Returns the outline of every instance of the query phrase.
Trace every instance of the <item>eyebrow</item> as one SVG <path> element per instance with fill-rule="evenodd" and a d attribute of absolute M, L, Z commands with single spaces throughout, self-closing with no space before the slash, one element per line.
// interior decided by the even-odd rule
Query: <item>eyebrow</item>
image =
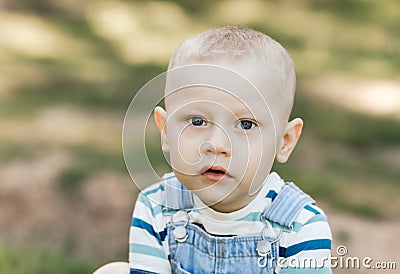
<path fill-rule="evenodd" d="M 252 110 L 251 108 L 247 108 L 246 106 L 242 106 L 242 107 L 236 109 L 232 108 L 229 109 L 234 115 L 239 117 L 243 116 L 250 115 L 253 117 L 259 117 L 264 115 L 256 110 Z"/>
<path fill-rule="evenodd" d="M 247 118 L 253 118 L 258 120 L 261 117 L 265 117 L 268 112 L 267 108 L 253 110 L 249 107 L 247 107 L 244 103 L 237 107 L 226 106 L 226 110 L 230 112 L 230 114 L 231 114 L 237 117 L 241 117 L 245 116 Z M 204 111 L 202 108 L 201 102 L 200 104 L 195 104 L 182 106 L 182 107 L 185 111 L 187 110 L 200 112 L 200 113 Z M 252 116 L 250 117 L 247 116 Z"/>

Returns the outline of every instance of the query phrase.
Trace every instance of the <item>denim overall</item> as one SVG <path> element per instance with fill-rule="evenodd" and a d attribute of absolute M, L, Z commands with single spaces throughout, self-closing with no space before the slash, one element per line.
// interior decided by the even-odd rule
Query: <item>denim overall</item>
<path fill-rule="evenodd" d="M 258 235 L 244 236 L 215 236 L 208 233 L 198 225 L 190 223 L 188 212 L 190 212 L 194 205 L 192 193 L 185 188 L 172 174 L 167 174 L 163 179 L 165 191 L 164 200 L 164 214 L 169 216 L 170 220 L 167 224 L 167 236 L 169 247 L 172 273 L 274 273 L 279 255 L 279 242 L 282 232 L 290 232 L 293 228 L 291 224 L 305 205 L 315 203 L 311 197 L 305 194 L 296 186 L 292 183 L 285 184 L 273 201 L 268 209 L 261 214 L 261 219 L 265 224 L 264 228 Z M 266 230 L 272 225 L 279 228 L 278 236 L 272 237 L 265 235 Z M 173 222 L 173 215 L 182 210 L 187 218 L 184 222 Z"/>

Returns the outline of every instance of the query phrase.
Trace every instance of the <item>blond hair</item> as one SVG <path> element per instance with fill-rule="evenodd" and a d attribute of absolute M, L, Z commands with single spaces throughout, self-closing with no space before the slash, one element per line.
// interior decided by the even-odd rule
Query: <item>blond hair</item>
<path fill-rule="evenodd" d="M 290 110 L 292 107 L 296 83 L 296 79 L 293 61 L 287 51 L 275 40 L 265 34 L 247 27 L 239 26 L 225 26 L 220 28 L 210 29 L 202 32 L 183 42 L 171 57 L 168 69 L 174 68 L 188 64 L 191 62 L 204 62 L 222 57 L 234 60 L 239 60 L 246 57 L 255 57 L 262 61 L 269 62 L 275 62 L 278 67 L 282 69 L 282 85 L 286 87 L 285 91 L 291 94 L 291 99 Z"/>

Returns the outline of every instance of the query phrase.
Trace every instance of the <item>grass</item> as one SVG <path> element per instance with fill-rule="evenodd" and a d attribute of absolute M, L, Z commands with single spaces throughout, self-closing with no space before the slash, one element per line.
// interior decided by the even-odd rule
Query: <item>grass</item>
<path fill-rule="evenodd" d="M 395 6 L 399 4 L 391 3 L 390 4 L 390 0 L 384 0 L 379 2 L 359 1 L 336 0 L 316 1 L 308 1 L 311 8 L 317 11 L 323 11 L 328 12 L 333 15 L 339 20 L 344 21 L 349 24 L 357 24 L 361 25 L 366 24 L 380 24 L 395 23 L 393 22 L 388 22 L 388 18 L 386 18 L 380 14 L 375 11 L 381 9 L 380 5 L 383 3 L 384 7 L 390 5 Z"/>
<path fill-rule="evenodd" d="M 400 131 L 399 122 L 395 120 L 356 113 L 334 105 L 303 94 L 300 89 L 298 93 L 302 95 L 297 96 L 292 115 L 292 117 L 302 116 L 306 122 L 306 129 L 314 134 L 323 141 L 339 143 L 348 146 L 362 150 L 367 147 L 376 146 L 381 146 L 398 145 L 400 138 Z"/>
<path fill-rule="evenodd" d="M 97 82 L 89 82 L 81 79 L 77 79 L 75 75 L 69 75 L 74 68 L 73 67 L 67 68 L 62 64 L 52 61 L 42 61 L 38 64 L 38 68 L 49 72 L 47 81 L 36 86 L 26 86 L 14 91 L 13 95 L 6 99 L 0 100 L 0 115 L 3 117 L 21 117 L 33 115 L 45 107 L 61 105 L 68 105 L 81 106 L 87 109 L 93 109 L 107 111 L 125 111 L 134 95 L 145 82 L 160 73 L 162 68 L 151 65 L 135 66 L 127 66 L 115 69 L 124 72 L 114 79 L 105 83 L 101 79 Z"/>
<path fill-rule="evenodd" d="M 67 196 L 75 194 L 79 191 L 80 187 L 89 176 L 101 170 L 108 170 L 115 171 L 119 173 L 125 173 L 126 170 L 122 155 L 119 151 L 115 153 L 105 150 L 97 149 L 86 146 L 73 146 L 68 150 L 71 152 L 73 160 L 71 161 L 71 165 L 64 169 L 58 176 L 57 181 L 62 191 L 64 191 Z"/>
<path fill-rule="evenodd" d="M 293 163 L 284 165 L 275 163 L 273 170 L 281 174 L 285 179 L 289 181 L 293 180 L 298 185 L 307 193 L 309 194 L 318 201 L 323 201 L 335 209 L 347 212 L 355 216 L 371 219 L 379 219 L 389 217 L 385 212 L 384 204 L 379 206 L 369 201 L 360 201 L 357 199 L 352 199 L 352 195 L 359 195 L 349 192 L 346 186 L 347 181 L 345 177 L 337 176 L 337 172 L 327 172 L 326 170 L 320 173 L 294 167 Z"/>
<path fill-rule="evenodd" d="M 286 48 L 292 48 L 300 51 L 306 47 L 305 42 L 303 38 L 301 36 L 292 34 L 284 33 L 277 28 L 269 25 L 261 24 L 250 24 L 249 27 L 253 28 L 267 34 L 273 38 L 275 40 L 279 41 L 280 44 Z"/>
<path fill-rule="evenodd" d="M 92 273 L 95 267 L 89 263 L 66 255 L 60 252 L 52 251 L 45 251 L 30 247 L 20 248 L 16 248 L 0 245 L 0 273 L 5 274 L 50 274 L 56 273 L 65 274 L 73 274 Z"/>
<path fill-rule="evenodd" d="M 19 160 L 31 160 L 35 158 L 38 154 L 39 150 L 34 146 L 27 144 L 28 145 L 23 145 L 15 142 L 7 141 L 0 141 L 0 164 L 5 164 L 12 161 Z"/>

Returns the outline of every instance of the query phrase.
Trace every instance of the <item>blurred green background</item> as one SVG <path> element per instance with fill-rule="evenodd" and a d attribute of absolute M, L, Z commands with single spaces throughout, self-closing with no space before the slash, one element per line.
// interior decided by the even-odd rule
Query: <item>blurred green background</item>
<path fill-rule="evenodd" d="M 371 1 L 364 0 L 198 1 L 152 1 L 2 0 L 0 6 L 0 273 L 90 273 L 102 264 L 117 260 L 127 261 L 130 218 L 137 192 L 125 168 L 121 146 L 121 133 L 125 112 L 134 95 L 142 85 L 166 69 L 169 57 L 180 42 L 205 29 L 225 25 L 239 24 L 249 26 L 266 33 L 278 41 L 291 53 L 296 65 L 298 80 L 297 97 L 293 115 L 304 118 L 305 126 L 302 138 L 289 163 L 273 167 L 286 179 L 294 181 L 313 196 L 327 212 L 333 230 L 334 246 L 345 244 L 353 256 L 368 256 L 383 260 L 399 260 L 400 184 L 400 2 L 387 0 Z M 156 130 L 147 147 L 155 166 L 163 166 Z"/>

